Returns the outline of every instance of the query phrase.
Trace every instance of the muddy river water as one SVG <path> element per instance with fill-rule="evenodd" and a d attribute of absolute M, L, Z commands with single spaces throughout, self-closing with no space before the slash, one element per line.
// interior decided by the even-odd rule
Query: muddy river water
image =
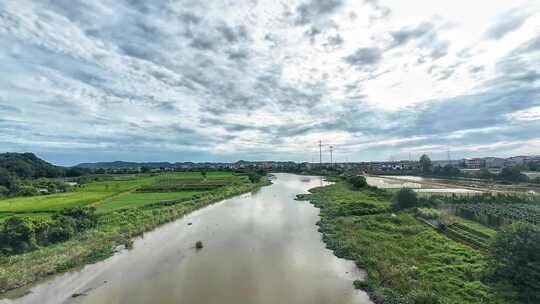
<path fill-rule="evenodd" d="M 120 303 L 137 303 L 236 304 L 240 303 L 259 304 L 325 304 L 371 303 L 365 293 L 354 289 L 351 283 L 356 279 L 362 278 L 363 274 L 352 262 L 336 258 L 324 245 L 316 225 L 319 210 L 306 202 L 294 201 L 295 195 L 325 183 L 318 177 L 307 177 L 288 174 L 277 174 L 272 186 L 265 187 L 253 193 L 241 195 L 215 204 L 147 233 L 135 240 L 133 249 L 125 250 L 102 262 L 87 266 L 80 270 L 63 274 L 31 288 L 28 294 L 16 299 L 3 299 L 0 303 L 85 303 L 89 304 Z M 203 242 L 204 248 L 196 251 L 194 244 L 199 240 Z M 72 298 L 73 293 L 82 294 Z"/>

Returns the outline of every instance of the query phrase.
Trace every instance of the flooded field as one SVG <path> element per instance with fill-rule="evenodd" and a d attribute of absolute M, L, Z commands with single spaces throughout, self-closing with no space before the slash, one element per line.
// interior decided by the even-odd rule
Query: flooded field
<path fill-rule="evenodd" d="M 447 193 L 466 194 L 471 194 L 482 193 L 482 191 L 471 189 L 455 187 L 456 186 L 451 184 L 445 185 L 444 180 L 438 179 L 427 178 L 416 176 L 379 176 L 381 177 L 368 176 L 366 179 L 369 185 L 385 189 L 391 189 L 410 188 L 419 193 L 431 193 L 436 194 L 438 193 L 443 194 Z"/>
<path fill-rule="evenodd" d="M 330 250 L 326 249 L 315 224 L 319 219 L 319 210 L 307 202 L 294 201 L 296 194 L 306 193 L 308 189 L 325 184 L 320 177 L 304 177 L 288 174 L 276 174 L 273 184 L 258 191 L 229 199 L 192 213 L 184 218 L 163 226 L 135 240 L 133 249 L 124 251 L 102 262 L 85 267 L 81 270 L 67 273 L 29 289 L 28 294 L 20 298 L 0 300 L 1 304 L 22 303 L 56 304 L 60 303 L 113 304 L 127 303 L 134 304 L 140 303 L 233 304 L 241 303 L 260 304 L 291 303 L 348 304 L 366 304 L 371 302 L 363 291 L 355 290 L 351 284 L 354 280 L 363 278 L 364 273 L 357 269 L 353 262 L 336 258 Z M 197 241 L 202 241 L 203 249 L 194 248 Z"/>
<path fill-rule="evenodd" d="M 414 189 L 421 188 L 422 185 L 419 183 L 412 182 L 395 179 L 388 178 L 384 177 L 379 177 L 367 176 L 366 178 L 367 182 L 369 185 L 384 189 L 403 188 L 412 188 Z"/>
<path fill-rule="evenodd" d="M 446 193 L 467 194 L 478 194 L 482 193 L 481 191 L 468 189 L 458 188 L 439 188 L 431 189 L 425 188 L 423 189 L 416 189 L 413 191 L 420 193 L 432 193 L 434 194 L 439 193 L 443 194 Z"/>

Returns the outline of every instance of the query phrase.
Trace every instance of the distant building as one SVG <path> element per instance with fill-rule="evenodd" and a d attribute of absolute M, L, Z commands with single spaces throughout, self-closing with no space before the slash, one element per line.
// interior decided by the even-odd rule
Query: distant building
<path fill-rule="evenodd" d="M 464 160 L 464 167 L 468 169 L 477 169 L 484 168 L 486 167 L 486 163 L 485 159 L 481 158 L 470 158 Z"/>

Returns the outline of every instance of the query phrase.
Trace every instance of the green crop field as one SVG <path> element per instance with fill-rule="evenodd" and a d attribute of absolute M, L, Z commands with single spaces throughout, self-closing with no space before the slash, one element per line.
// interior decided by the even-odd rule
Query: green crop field
<path fill-rule="evenodd" d="M 54 212 L 65 208 L 85 206 L 96 206 L 98 212 L 103 213 L 115 210 L 141 206 L 164 201 L 179 200 L 189 198 L 203 190 L 207 190 L 237 182 L 244 182 L 248 179 L 244 176 L 236 175 L 229 172 L 208 172 L 204 180 L 200 172 L 181 172 L 152 175 L 103 176 L 104 181 L 96 181 L 84 184 L 73 192 L 27 197 L 22 197 L 0 200 L 0 221 L 10 215 L 15 215 Z M 163 185 L 173 185 L 172 191 L 152 191 L 153 187 Z M 143 193 L 134 193 L 139 189 L 148 189 Z M 196 190 L 199 186 L 201 191 Z M 188 187 L 184 184 L 191 185 Z"/>
<path fill-rule="evenodd" d="M 160 202 L 173 201 L 191 198 L 197 194 L 202 193 L 202 191 L 183 191 L 181 192 L 171 192 L 149 193 L 128 193 L 124 195 L 117 196 L 107 200 L 102 203 L 96 205 L 98 214 L 123 209 L 143 206 Z"/>

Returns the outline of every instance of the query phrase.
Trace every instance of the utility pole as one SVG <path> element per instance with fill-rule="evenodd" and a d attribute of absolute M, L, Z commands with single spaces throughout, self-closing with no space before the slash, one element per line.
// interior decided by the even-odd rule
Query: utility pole
<path fill-rule="evenodd" d="M 330 164 L 332 168 L 333 166 L 333 146 L 330 146 Z"/>
<path fill-rule="evenodd" d="M 322 169 L 322 142 L 323 141 L 319 140 L 319 153 L 320 159 L 319 164 L 320 162 L 320 167 L 318 168 Z"/>

